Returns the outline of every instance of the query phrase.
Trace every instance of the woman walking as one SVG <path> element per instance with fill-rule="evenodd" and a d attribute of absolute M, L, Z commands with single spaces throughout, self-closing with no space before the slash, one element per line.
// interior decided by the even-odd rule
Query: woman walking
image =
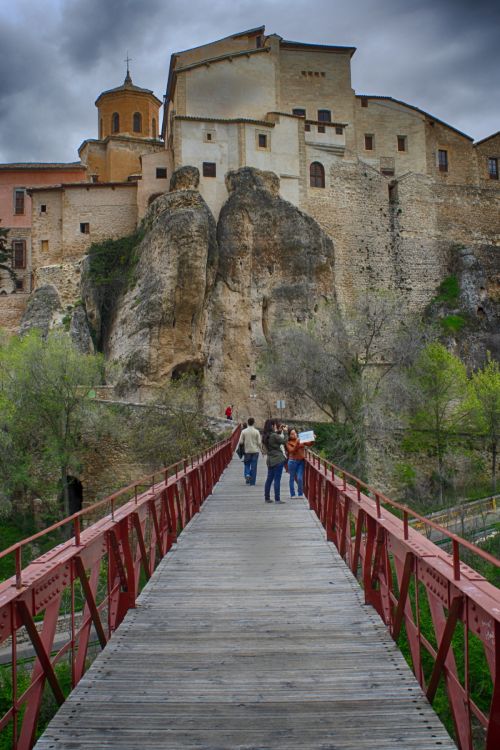
<path fill-rule="evenodd" d="M 271 489 L 271 485 L 274 485 L 274 498 L 276 503 L 282 503 L 280 496 L 280 485 L 282 473 L 285 462 L 285 456 L 281 448 L 286 444 L 288 438 L 287 433 L 287 427 L 272 419 L 268 419 L 265 423 L 264 428 L 262 442 L 267 455 L 267 461 L 268 473 L 265 485 L 265 502 L 269 503 L 272 502 L 270 495 Z M 286 434 L 280 434 L 283 430 Z"/>
<path fill-rule="evenodd" d="M 294 482 L 296 478 L 297 484 L 298 496 L 303 497 L 303 480 L 305 460 L 305 454 L 304 447 L 311 445 L 315 441 L 301 442 L 295 429 L 291 429 L 289 433 L 288 441 L 286 445 L 286 449 L 288 454 L 288 466 L 290 494 L 291 498 L 295 496 L 295 489 Z"/>

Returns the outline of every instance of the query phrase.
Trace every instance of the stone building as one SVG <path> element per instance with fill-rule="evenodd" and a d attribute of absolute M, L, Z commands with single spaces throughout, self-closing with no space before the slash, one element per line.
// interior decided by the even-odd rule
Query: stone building
<path fill-rule="evenodd" d="M 240 374 L 255 373 L 260 353 L 274 326 L 299 322 L 325 324 L 329 305 L 347 314 L 366 289 L 383 289 L 401 295 L 408 309 L 421 312 L 435 295 L 440 282 L 457 268 L 461 248 L 468 248 L 485 271 L 476 295 L 500 302 L 500 183 L 498 177 L 500 136 L 498 132 L 475 144 L 469 136 L 413 105 L 390 97 L 356 93 L 351 83 L 351 60 L 356 48 L 288 41 L 259 27 L 172 55 L 166 88 L 160 137 L 158 131 L 160 101 L 151 91 L 134 85 L 128 71 L 123 84 L 98 96 L 98 138 L 86 140 L 79 149 L 83 179 L 32 184 L 32 249 L 34 290 L 48 284 L 56 288 L 62 305 L 70 305 L 82 297 L 79 281 L 81 263 L 91 242 L 130 234 L 156 197 L 152 211 L 155 242 L 141 250 L 138 287 L 129 290 L 107 336 L 108 354 L 123 364 L 130 387 L 154 386 L 180 371 L 202 371 L 212 407 L 228 399 L 250 405 L 250 380 Z"/>

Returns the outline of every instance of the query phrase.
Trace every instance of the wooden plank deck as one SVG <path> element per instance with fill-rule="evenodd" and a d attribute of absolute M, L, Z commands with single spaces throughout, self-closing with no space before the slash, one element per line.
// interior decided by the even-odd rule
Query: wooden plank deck
<path fill-rule="evenodd" d="M 363 603 L 362 591 L 332 545 L 326 542 L 320 524 L 302 499 L 289 500 L 283 506 L 263 503 L 263 461 L 259 462 L 260 477 L 255 488 L 244 486 L 241 463 L 235 458 L 201 511 L 184 531 L 172 552 L 164 559 L 133 609 L 36 744 L 37 750 L 98 748 L 102 750 L 224 750 L 365 750 L 452 750 L 453 744 L 376 613 Z M 282 498 L 287 499 L 285 476 L 282 481 Z"/>

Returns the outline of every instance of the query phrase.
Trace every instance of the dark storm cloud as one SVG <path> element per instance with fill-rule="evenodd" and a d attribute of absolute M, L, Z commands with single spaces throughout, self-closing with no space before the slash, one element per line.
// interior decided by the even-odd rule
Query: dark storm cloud
<path fill-rule="evenodd" d="M 288 39 L 358 47 L 352 65 L 353 87 L 359 92 L 392 96 L 421 108 L 479 139 L 500 128 L 499 84 L 500 52 L 497 40 L 500 21 L 500 4 L 489 0 L 411 0 L 232 0 L 75 0 L 17 0 L 9 5 L 0 3 L 0 161 L 29 160 L 76 160 L 76 149 L 83 139 L 96 136 L 96 112 L 93 103 L 100 92 L 123 82 L 127 49 L 132 59 L 131 69 L 134 83 L 153 89 L 159 98 L 164 93 L 170 54 L 264 23 L 268 34 L 275 32 Z"/>

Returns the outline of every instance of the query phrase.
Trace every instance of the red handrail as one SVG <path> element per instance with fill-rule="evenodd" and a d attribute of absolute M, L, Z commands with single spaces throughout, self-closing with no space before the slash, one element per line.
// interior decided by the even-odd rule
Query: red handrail
<path fill-rule="evenodd" d="M 310 504 L 325 528 L 327 539 L 335 544 L 340 554 L 362 584 L 366 603 L 374 606 L 396 641 L 405 630 L 415 674 L 430 701 L 434 700 L 439 683 L 443 677 L 455 729 L 456 740 L 460 750 L 473 750 L 479 733 L 473 726 L 483 727 L 487 750 L 500 748 L 500 590 L 460 559 L 460 545 L 498 569 L 500 562 L 497 558 L 403 505 L 393 501 L 353 475 L 308 450 L 306 454 L 304 489 Z M 481 642 L 490 673 L 491 703 L 487 712 L 477 704 L 470 683 L 470 648 L 474 637 Z M 442 534 L 451 542 L 451 555 L 408 524 L 410 516 Z M 463 669 L 458 669 L 452 640 L 461 622 L 464 634 Z M 428 633 L 423 631 L 423 606 L 429 612 Z M 425 651 L 433 667 L 426 675 Z M 402 518 L 395 515 L 386 506 L 401 512 Z M 422 603 L 423 589 L 427 600 L 426 604 Z"/>
<path fill-rule="evenodd" d="M 13 554 L 16 560 L 16 575 L 0 584 L 0 644 L 10 639 L 11 659 L 12 699 L 10 707 L 0 719 L 0 731 L 11 731 L 12 747 L 18 750 L 29 750 L 34 743 L 44 686 L 48 683 L 58 703 L 65 699 L 58 679 L 56 665 L 65 657 L 71 664 L 71 683 L 73 688 L 85 672 L 92 626 L 103 648 L 129 609 L 134 607 L 137 596 L 159 562 L 170 549 L 185 526 L 198 511 L 232 458 L 242 428 L 238 425 L 230 437 L 215 444 L 207 450 L 141 480 L 17 543 L 0 553 L 0 558 Z M 23 547 L 71 523 L 75 535 L 33 561 L 23 570 L 21 564 Z M 23 627 L 36 656 L 27 688 L 21 693 L 18 666 L 19 632 Z M 92 514 L 107 504 L 111 506 L 111 512 L 82 530 L 81 519 Z M 71 635 L 56 643 L 56 630 L 59 618 L 67 613 Z M 133 492 L 133 497 L 117 508 L 115 500 Z M 149 484 L 148 490 L 138 494 L 137 488 Z"/>

